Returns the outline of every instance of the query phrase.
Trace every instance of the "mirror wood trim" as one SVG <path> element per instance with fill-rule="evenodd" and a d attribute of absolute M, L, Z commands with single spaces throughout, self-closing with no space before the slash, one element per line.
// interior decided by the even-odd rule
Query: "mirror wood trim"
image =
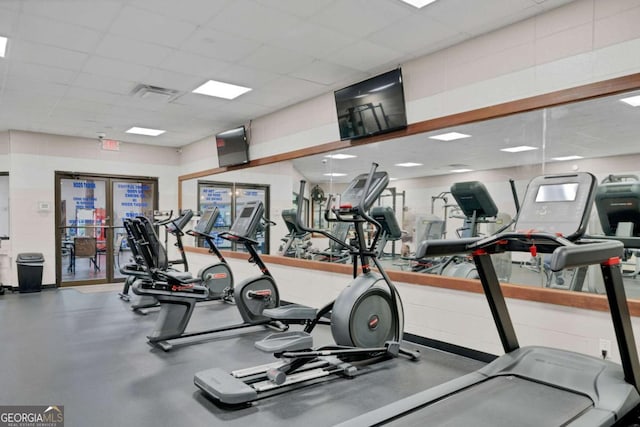
<path fill-rule="evenodd" d="M 182 209 L 182 181 L 199 178 L 215 174 L 269 164 L 342 149 L 379 142 L 454 126 L 471 123 L 574 102 L 612 95 L 640 88 L 640 73 L 630 75 L 539 95 L 419 122 L 411 124 L 405 129 L 377 136 L 355 140 L 336 141 L 253 160 L 244 165 L 209 169 L 179 176 L 178 181 L 178 208 Z M 609 311 L 605 295 L 551 289 L 542 289 L 524 285 L 502 284 L 505 297 L 598 311 Z M 388 271 L 389 276 L 395 281 L 423 286 L 429 286 L 478 293 L 482 293 L 479 281 L 400 271 Z M 276 256 L 264 255 L 264 260 L 270 263 L 313 270 L 352 275 L 352 267 L 348 265 L 334 264 Z M 632 316 L 640 316 L 640 300 L 629 300 L 628 305 Z M 223 251 L 226 257 L 240 259 L 248 259 L 245 253 Z M 204 248 L 185 247 L 186 252 L 207 254 L 208 250 Z"/>
<path fill-rule="evenodd" d="M 506 298 L 511 298 L 598 311 L 610 311 L 605 295 L 545 288 L 543 289 L 530 286 L 505 283 L 501 285 Z M 392 270 L 387 270 L 387 273 L 394 282 L 406 283 L 415 285 L 432 287 L 484 294 L 479 280 L 447 277 L 429 274 Z M 350 265 L 304 260 L 280 256 L 266 255 L 260 255 L 266 263 L 274 264 L 317 271 L 345 274 L 351 276 L 353 267 Z M 241 252 L 221 251 L 226 258 L 248 260 L 248 254 Z M 630 300 L 628 304 L 632 316 L 640 316 L 640 301 Z M 206 255 L 210 254 L 207 248 L 185 247 L 184 251 Z"/>

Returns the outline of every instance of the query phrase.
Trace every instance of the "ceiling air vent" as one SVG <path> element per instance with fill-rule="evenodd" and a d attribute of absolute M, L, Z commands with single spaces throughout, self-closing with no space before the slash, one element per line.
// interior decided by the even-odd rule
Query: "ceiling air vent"
<path fill-rule="evenodd" d="M 179 94 L 179 91 L 172 89 L 164 88 L 156 86 L 140 84 L 133 89 L 132 94 L 135 97 L 146 100 L 150 101 L 163 102 L 168 102 Z"/>

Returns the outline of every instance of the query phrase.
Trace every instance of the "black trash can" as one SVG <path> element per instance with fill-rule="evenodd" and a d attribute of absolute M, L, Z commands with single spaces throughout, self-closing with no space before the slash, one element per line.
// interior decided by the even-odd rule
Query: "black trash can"
<path fill-rule="evenodd" d="M 22 253 L 18 255 L 16 260 L 19 286 L 19 293 L 40 292 L 42 287 L 42 282 L 44 258 L 43 253 Z"/>

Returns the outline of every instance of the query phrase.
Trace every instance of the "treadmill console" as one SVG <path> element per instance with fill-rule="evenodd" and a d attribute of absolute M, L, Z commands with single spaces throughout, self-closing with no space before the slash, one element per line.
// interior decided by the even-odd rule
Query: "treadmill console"
<path fill-rule="evenodd" d="M 536 177 L 529 183 L 517 220 L 515 229 L 519 232 L 534 231 L 551 233 L 561 235 L 571 240 L 582 236 L 585 232 L 595 195 L 597 185 L 595 177 L 591 173 L 580 172 L 573 174 Z"/>
<path fill-rule="evenodd" d="M 219 211 L 218 207 L 208 208 L 209 209 L 204 210 L 198 222 L 194 228 L 193 231 L 198 234 L 204 235 L 208 235 L 210 234 L 215 222 L 219 215 Z"/>
<path fill-rule="evenodd" d="M 230 234 L 247 238 L 254 238 L 264 212 L 264 206 L 261 201 L 253 200 L 245 203 L 241 210 L 239 215 L 234 222 L 230 230 Z"/>
<path fill-rule="evenodd" d="M 355 178 L 341 195 L 340 202 L 341 206 L 349 206 L 354 207 L 359 206 L 364 210 L 367 211 L 386 187 L 389 181 L 388 172 L 375 172 L 372 178 L 369 191 L 364 200 L 364 206 L 360 206 L 362 201 L 364 187 L 367 180 L 368 174 L 363 174 L 359 175 Z"/>

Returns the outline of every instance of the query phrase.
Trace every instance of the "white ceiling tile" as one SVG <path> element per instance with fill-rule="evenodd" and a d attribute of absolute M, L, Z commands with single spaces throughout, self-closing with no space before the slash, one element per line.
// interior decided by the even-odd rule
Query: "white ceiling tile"
<path fill-rule="evenodd" d="M 21 0 L 2 0 L 4 1 L 0 1 L 0 9 L 8 10 L 13 11 L 19 11 L 21 6 Z"/>
<path fill-rule="evenodd" d="M 220 108 L 228 105 L 231 101 L 225 99 L 187 92 L 171 102 L 185 107 L 194 111 L 207 111 L 210 109 Z M 242 97 L 247 96 L 244 93 Z"/>
<path fill-rule="evenodd" d="M 312 62 L 314 58 L 311 56 L 291 51 L 274 46 L 264 45 L 240 62 L 243 65 L 255 68 L 261 70 L 265 70 L 273 73 L 286 74 L 293 72 Z"/>
<path fill-rule="evenodd" d="M 145 79 L 144 84 L 147 84 L 180 91 L 190 91 L 192 90 L 202 83 L 202 77 L 198 76 L 166 70 L 156 68 L 152 70 L 149 76 Z"/>
<path fill-rule="evenodd" d="M 352 43 L 359 39 L 323 26 L 308 22 L 300 22 L 290 27 L 283 29 L 279 35 L 270 40 L 269 44 L 315 57 L 321 57 L 339 49 L 344 46 Z"/>
<path fill-rule="evenodd" d="M 357 37 L 362 38 L 373 32 L 378 31 L 388 26 L 401 18 L 411 15 L 412 11 L 402 6 L 399 1 L 377 0 L 351 0 L 349 1 L 336 1 L 310 18 L 312 22 L 329 27 L 341 32 Z"/>
<path fill-rule="evenodd" d="M 283 28 L 289 28 L 295 25 L 300 19 L 272 8 L 267 7 L 249 0 L 235 0 L 226 7 L 207 24 L 207 27 L 259 41 L 266 42 L 278 36 L 281 32 Z"/>
<path fill-rule="evenodd" d="M 59 47 L 66 49 L 83 52 L 89 52 L 93 51 L 101 39 L 102 33 L 79 26 L 68 24 L 37 16 L 23 14 L 20 19 L 20 25 L 17 35 L 21 39 Z"/>
<path fill-rule="evenodd" d="M 23 95 L 32 94 L 37 94 L 45 96 L 58 97 L 64 94 L 68 89 L 69 85 L 52 82 L 48 82 L 40 79 L 35 79 L 25 75 L 9 74 L 6 80 L 7 87 L 11 90 L 17 92 L 22 91 Z"/>
<path fill-rule="evenodd" d="M 128 63 L 120 60 L 93 55 L 87 60 L 82 69 L 86 73 L 109 77 L 124 80 L 142 82 L 151 73 L 151 68 L 146 66 Z"/>
<path fill-rule="evenodd" d="M 484 26 L 488 22 L 498 22 L 504 19 L 505 21 L 494 28 L 502 27 L 514 22 L 506 18 L 510 16 L 515 12 L 525 10 L 533 14 L 537 8 L 530 0 L 495 0 L 483 2 L 463 0 L 448 0 L 445 2 L 439 1 L 422 10 L 421 15 L 429 16 L 452 29 L 471 34 L 478 34 L 480 26 Z M 480 15 L 484 19 L 477 19 Z M 460 13 L 461 9 L 466 12 Z"/>
<path fill-rule="evenodd" d="M 345 78 L 349 79 L 352 78 L 363 77 L 363 73 L 356 70 L 325 61 L 317 60 L 295 72 L 291 73 L 290 76 L 324 85 L 330 85 Z"/>
<path fill-rule="evenodd" d="M 31 110 L 48 111 L 55 106 L 66 89 L 65 87 L 61 86 L 61 90 L 58 96 L 52 96 L 49 91 L 46 93 L 41 93 L 36 90 L 34 91 L 28 89 L 24 90 L 14 89 L 8 89 L 3 92 L 1 105 L 7 105 L 15 111 L 18 110 Z M 25 91 L 29 95 L 25 97 Z"/>
<path fill-rule="evenodd" d="M 135 64 L 151 66 L 156 66 L 160 63 L 172 52 L 171 48 L 150 43 L 133 40 L 129 38 L 109 34 L 104 38 L 95 51 L 95 53 L 101 56 L 112 58 Z"/>
<path fill-rule="evenodd" d="M 215 110 L 216 112 L 221 111 L 227 113 L 226 119 L 235 120 L 239 123 L 244 120 L 239 120 L 238 117 L 245 116 L 249 118 L 256 118 L 266 113 L 270 109 L 267 107 L 254 104 L 247 101 L 242 101 L 238 99 L 224 106 L 224 108 Z M 198 117 L 210 117 L 211 115 L 208 111 L 203 115 Z"/>
<path fill-rule="evenodd" d="M 84 111 L 90 113 L 100 113 L 108 111 L 112 106 L 112 104 L 96 102 L 95 100 L 89 100 L 65 96 L 59 100 L 59 101 L 56 105 L 56 111 L 60 110 L 69 110 Z"/>
<path fill-rule="evenodd" d="M 80 87 L 72 87 L 68 89 L 64 97 L 72 98 L 113 105 L 120 99 L 121 95 L 116 94 L 100 90 L 84 88 Z"/>
<path fill-rule="evenodd" d="M 378 44 L 366 40 L 362 40 L 353 44 L 348 45 L 337 51 L 323 57 L 323 58 L 351 68 L 365 72 L 378 67 L 382 58 L 386 62 L 397 62 L 399 58 L 404 56 L 405 52 L 397 50 Z"/>
<path fill-rule="evenodd" d="M 306 18 L 311 16 L 328 7 L 331 3 L 344 0 L 255 0 L 265 6 L 276 9 L 286 13 Z"/>
<path fill-rule="evenodd" d="M 63 1 L 41 0 L 30 0 L 28 1 L 22 1 L 22 10 L 27 14 L 42 16 L 52 20 L 79 25 L 99 31 L 106 31 L 123 6 L 124 1 Z M 5 1 L 0 1 L 1 5 Z"/>
<path fill-rule="evenodd" d="M 271 82 L 264 87 L 245 94 L 245 101 L 261 105 L 278 107 L 282 107 L 287 103 L 293 103 L 310 98 L 326 91 L 326 86 L 304 80 L 283 76 Z"/>
<path fill-rule="evenodd" d="M 211 78 L 218 71 L 228 67 L 228 63 L 224 61 L 216 59 L 203 57 L 195 54 L 179 51 L 173 51 L 169 56 L 162 61 L 158 68 L 165 69 L 172 71 L 198 76 L 206 78 Z"/>
<path fill-rule="evenodd" d="M 246 39 L 238 35 L 226 33 L 205 27 L 201 27 L 192 34 L 180 47 L 179 49 L 195 54 L 223 60 L 229 62 L 235 62 L 245 57 L 250 53 L 258 48 L 262 43 L 258 41 Z"/>
<path fill-rule="evenodd" d="M 172 0 L 132 0 L 131 5 L 139 8 L 144 9 L 173 18 L 201 25 L 208 21 L 228 4 L 235 0 L 184 0 L 180 1 Z"/>
<path fill-rule="evenodd" d="M 12 75 L 16 75 L 35 80 L 41 80 L 46 82 L 50 82 L 62 84 L 71 84 L 77 73 L 71 70 L 39 64 L 34 64 L 19 62 L 13 62 L 9 72 Z"/>
<path fill-rule="evenodd" d="M 386 46 L 397 51 L 414 52 L 419 49 L 423 49 L 424 45 L 423 40 L 428 39 L 432 43 L 437 43 L 457 36 L 458 32 L 445 25 L 438 22 L 426 16 L 413 15 L 398 21 L 382 30 L 375 32 L 367 37 L 368 40 L 379 45 Z"/>
<path fill-rule="evenodd" d="M 124 95 L 128 95 L 139 82 L 116 78 L 85 72 L 80 72 L 73 82 L 73 85 L 84 88 L 93 89 L 99 88 L 104 91 Z"/>
<path fill-rule="evenodd" d="M 61 68 L 73 70 L 80 69 L 88 57 L 87 53 L 83 53 L 37 43 L 20 40 L 11 40 L 11 60 L 54 66 Z"/>
<path fill-rule="evenodd" d="M 180 21 L 171 16 L 163 15 L 150 11 L 127 6 L 112 24 L 109 30 L 112 33 L 127 38 L 165 46 L 176 47 L 180 46 L 197 28 L 195 24 Z"/>
<path fill-rule="evenodd" d="M 11 10 L 0 10 L 0 35 L 7 37 L 12 37 L 16 34 L 19 27 L 18 25 L 19 23 L 18 13 Z M 0 6 L 2 3 L 0 0 Z"/>
<path fill-rule="evenodd" d="M 278 73 L 273 73 L 255 68 L 246 66 L 233 64 L 215 73 L 214 77 L 215 79 L 227 82 L 235 82 L 243 86 L 254 88 L 261 86 L 280 77 Z"/>

